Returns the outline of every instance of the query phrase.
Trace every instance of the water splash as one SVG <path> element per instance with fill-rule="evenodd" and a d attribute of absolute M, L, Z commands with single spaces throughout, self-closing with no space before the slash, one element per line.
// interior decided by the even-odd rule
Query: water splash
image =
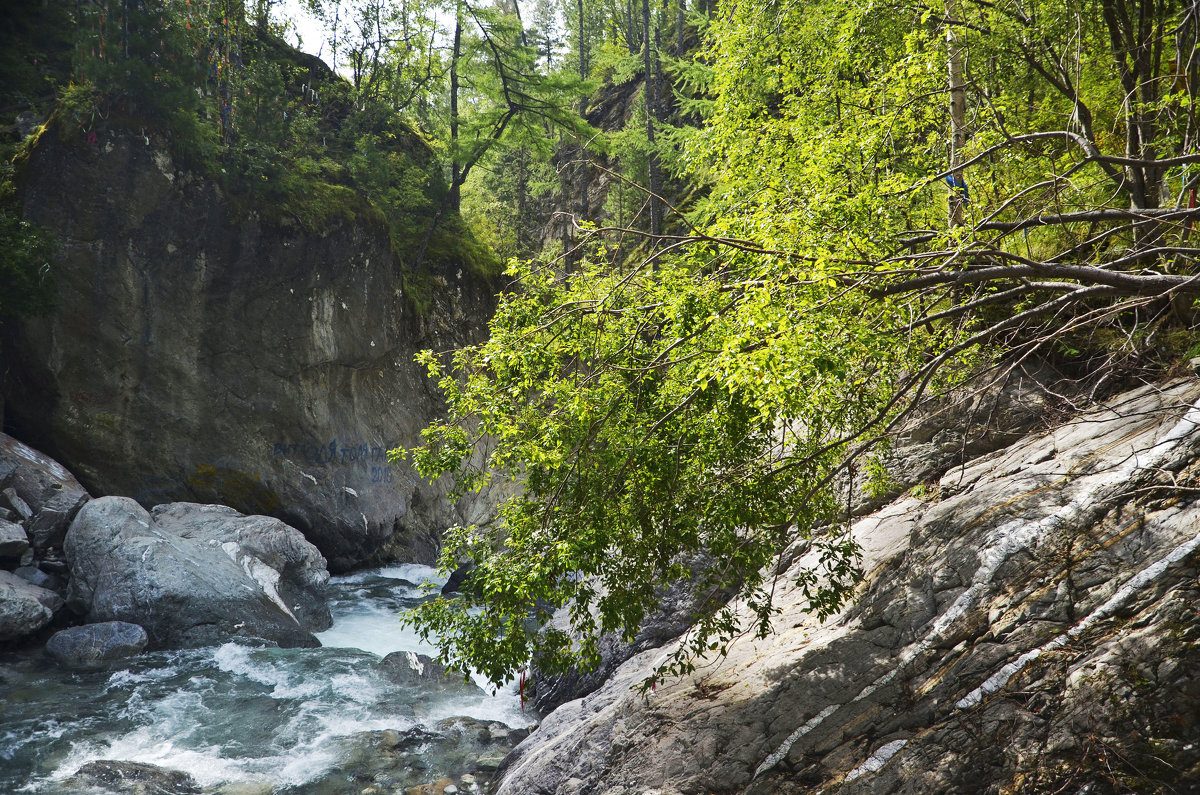
<path fill-rule="evenodd" d="M 282 649 L 231 642 L 212 648 L 142 654 L 120 671 L 70 672 L 47 665 L 36 655 L 0 657 L 0 672 L 6 691 L 0 740 L 0 791 L 63 795 L 72 792 L 72 777 L 86 763 L 108 759 L 151 764 L 188 773 L 203 787 L 219 787 L 233 782 L 268 783 L 279 793 L 327 792 L 352 758 L 375 757 L 370 733 L 386 730 L 435 729 L 438 720 L 459 716 L 504 723 L 515 729 L 530 725 L 532 717 L 521 712 L 519 695 L 506 689 L 496 695 L 417 692 L 389 681 L 379 659 L 389 651 L 428 651 L 413 634 L 401 631 L 397 612 L 430 596 L 418 584 L 436 573 L 427 567 L 403 566 L 361 573 L 329 583 L 333 629 L 321 635 L 327 647 L 315 649 Z"/>

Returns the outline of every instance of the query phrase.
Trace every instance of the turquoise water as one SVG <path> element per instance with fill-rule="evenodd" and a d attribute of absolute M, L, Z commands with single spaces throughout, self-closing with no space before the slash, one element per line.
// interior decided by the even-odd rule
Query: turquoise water
<path fill-rule="evenodd" d="M 76 672 L 63 671 L 38 652 L 0 657 L 0 792 L 56 795 L 81 791 L 72 777 L 81 766 L 98 759 L 140 762 L 189 773 L 206 792 L 268 792 L 301 795 L 361 792 L 366 784 L 388 792 L 469 771 L 471 754 L 500 754 L 494 743 L 478 741 L 479 730 L 463 740 L 462 720 L 452 726 L 446 719 L 459 716 L 521 728 L 533 723 L 515 692 L 439 694 L 410 690 L 390 682 L 379 672 L 381 656 L 394 651 L 435 652 L 399 624 L 397 613 L 436 593 L 419 585 L 435 579 L 432 568 L 403 565 L 332 579 L 329 593 L 334 622 L 318 649 L 281 649 L 232 643 L 203 649 L 146 653 L 119 670 Z M 398 733 L 413 740 L 385 754 L 377 749 L 391 745 Z"/>

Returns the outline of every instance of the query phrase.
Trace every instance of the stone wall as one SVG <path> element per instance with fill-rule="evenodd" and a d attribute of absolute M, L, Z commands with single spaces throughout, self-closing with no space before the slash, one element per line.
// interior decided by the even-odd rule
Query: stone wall
<path fill-rule="evenodd" d="M 460 518 L 436 488 L 421 482 L 407 465 L 389 462 L 386 450 L 417 442 L 419 430 L 440 412 L 437 395 L 412 356 L 423 348 L 447 350 L 479 336 L 494 306 L 490 287 L 459 267 L 421 276 L 434 285 L 432 308 L 418 315 L 405 295 L 406 278 L 380 221 L 338 218 L 317 234 L 288 217 L 271 221 L 266 213 L 234 206 L 213 182 L 179 166 L 160 142 L 135 131 L 105 130 L 94 145 L 61 142 L 52 130 L 42 134 L 20 177 L 27 219 L 53 229 L 62 246 L 55 264 L 61 303 L 52 317 L 7 324 L 0 344 L 7 429 L 67 465 L 92 493 L 131 496 L 146 506 L 179 500 L 225 503 L 243 512 L 275 515 L 304 532 L 338 571 L 389 555 L 428 563 L 435 553 L 438 531 Z"/>

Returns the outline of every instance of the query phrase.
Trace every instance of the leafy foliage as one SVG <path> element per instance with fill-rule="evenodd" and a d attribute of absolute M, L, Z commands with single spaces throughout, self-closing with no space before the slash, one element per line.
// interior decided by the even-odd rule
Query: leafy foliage
<path fill-rule="evenodd" d="M 693 63 L 669 63 L 684 112 L 708 117 L 700 132 L 677 129 L 653 144 L 660 158 L 712 189 L 676 220 L 678 233 L 649 236 L 636 259 L 598 231 L 573 253 L 580 261 L 510 265 L 513 282 L 485 344 L 425 361 L 446 395 L 451 417 L 429 429 L 414 459 L 428 477 L 453 475 L 461 492 L 507 480 L 521 488 L 489 521 L 450 532 L 441 565 L 476 564 L 463 597 L 424 605 L 412 619 L 425 634 L 439 636 L 449 661 L 503 680 L 531 660 L 546 672 L 596 663 L 599 635 L 613 631 L 629 640 L 669 584 L 699 577 L 696 588 L 739 593 L 740 601 L 703 609 L 690 635 L 655 676 L 690 670 L 698 653 L 720 652 L 738 631 L 769 632 L 776 556 L 798 544 L 810 551 L 797 583 L 820 616 L 840 605 L 859 575 L 833 484 L 840 466 L 865 453 L 920 395 L 956 384 L 994 350 L 1014 361 L 1082 329 L 1121 328 L 1133 345 L 1151 338 L 1144 324 L 1195 324 L 1196 248 L 1188 241 L 1197 212 L 1195 92 L 1200 86 L 1195 11 L 1136 0 L 1105 0 L 1099 13 L 1066 0 L 1026 3 L 882 4 L 808 0 L 794 4 L 728 3 L 708 29 L 708 49 Z M 597 62 L 624 78 L 637 68 L 613 39 Z M 963 140 L 948 148 L 954 92 L 967 95 Z M 544 626 L 550 610 L 568 607 L 571 632 Z M 952 70 L 967 74 L 967 85 L 947 85 Z"/>
<path fill-rule="evenodd" d="M 555 671 L 594 660 L 598 635 L 613 631 L 632 636 L 667 584 L 692 577 L 692 561 L 700 555 L 716 563 L 699 574 L 698 589 L 743 592 L 760 633 L 769 632 L 772 610 L 766 566 L 798 533 L 826 552 L 827 576 L 807 582 L 812 610 L 830 613 L 857 580 L 856 547 L 839 523 L 830 479 L 856 429 L 883 410 L 892 396 L 892 381 L 883 375 L 911 365 L 924 345 L 897 346 L 886 332 L 886 305 L 863 318 L 861 302 L 809 264 L 695 250 L 692 256 L 621 272 L 590 258 L 567 274 L 546 266 L 511 265 L 522 290 L 505 296 L 486 344 L 456 352 L 448 366 L 429 353 L 424 360 L 447 396 L 452 418 L 426 430 L 427 445 L 416 453 L 417 466 L 428 477 L 456 471 L 460 491 L 476 490 L 499 477 L 521 482 L 524 490 L 501 506 L 493 526 L 453 529 L 445 540 L 444 565 L 468 558 L 477 564 L 462 602 L 431 602 L 418 609 L 418 626 L 441 637 L 452 663 L 475 666 L 498 682 L 534 658 L 541 670 Z M 683 671 L 696 648 L 721 648 L 740 628 L 730 608 L 702 617 L 693 648 L 682 651 L 666 670 Z M 557 631 L 535 632 L 547 610 L 570 604 L 575 639 Z"/>
<path fill-rule="evenodd" d="M 51 263 L 53 255 L 53 240 L 47 231 L 24 220 L 20 215 L 20 204 L 14 198 L 11 182 L 0 182 L 0 316 L 47 314 L 54 309 L 56 301 L 56 289 Z"/>

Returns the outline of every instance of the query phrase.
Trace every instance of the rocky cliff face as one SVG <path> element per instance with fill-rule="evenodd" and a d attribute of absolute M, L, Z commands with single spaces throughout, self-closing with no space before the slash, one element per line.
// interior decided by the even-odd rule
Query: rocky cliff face
<path fill-rule="evenodd" d="M 388 462 L 387 449 L 416 442 L 419 430 L 438 412 L 438 401 L 412 355 L 425 347 L 444 351 L 479 335 L 494 305 L 488 287 L 460 268 L 427 275 L 434 283 L 432 307 L 420 316 L 410 308 L 401 269 L 382 224 L 338 219 L 316 234 L 285 217 L 275 222 L 252 210 L 237 211 L 214 184 L 178 166 L 160 143 L 133 131 L 104 131 L 94 145 L 65 144 L 43 133 L 21 177 L 26 217 L 55 231 L 63 254 L 56 266 L 61 305 L 54 316 L 7 326 L 1 349 L 7 425 L 18 435 L 68 465 L 92 493 L 131 496 L 147 506 L 178 500 L 226 503 L 244 512 L 278 516 L 300 530 L 322 550 L 335 572 L 388 554 L 428 562 L 435 552 L 437 531 L 459 519 L 434 488 L 419 481 L 407 466 Z"/>
<path fill-rule="evenodd" d="M 808 563 L 804 548 L 793 549 L 780 564 L 778 633 L 762 641 L 743 636 L 720 658 L 644 697 L 630 690 L 664 660 L 669 646 L 642 652 L 621 666 L 600 690 L 559 707 L 508 759 L 497 791 L 506 795 L 537 793 L 843 793 L 1188 792 L 1200 790 L 1200 589 L 1197 585 L 1200 530 L 1200 382 L 1189 380 L 1129 393 L 1056 429 L 950 469 L 934 487 L 905 497 L 855 523 L 869 577 L 852 606 L 823 624 L 803 612 L 789 574 Z"/>

